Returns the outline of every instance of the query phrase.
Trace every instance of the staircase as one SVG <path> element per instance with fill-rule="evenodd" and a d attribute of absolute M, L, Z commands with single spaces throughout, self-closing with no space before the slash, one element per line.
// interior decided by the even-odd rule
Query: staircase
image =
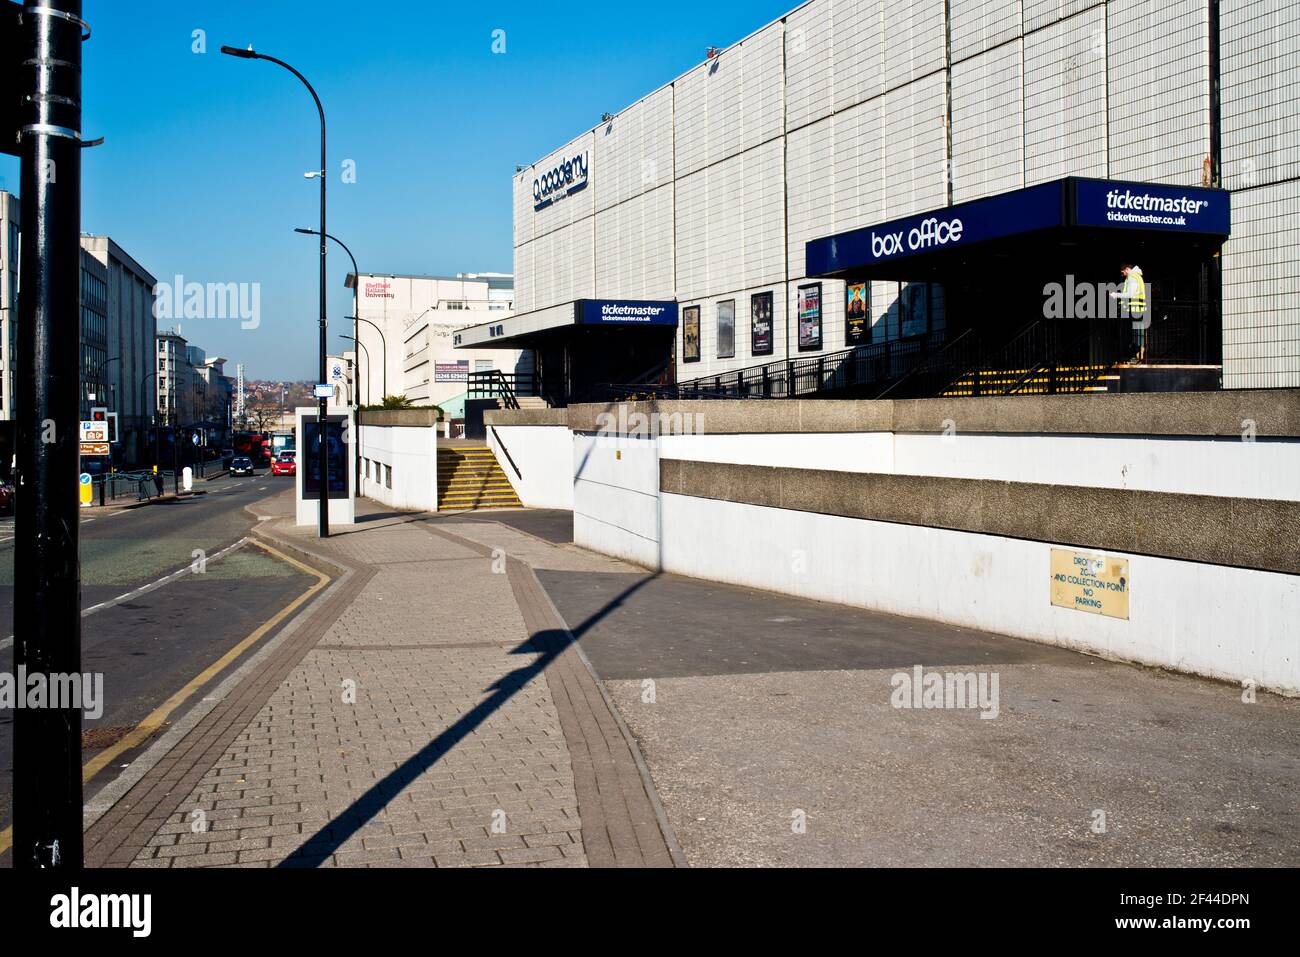
<path fill-rule="evenodd" d="M 545 399 L 539 396 L 519 396 L 514 399 L 514 404 L 512 407 L 504 397 L 497 397 L 498 408 L 503 409 L 514 408 L 521 409 L 541 409 L 550 408 Z"/>
<path fill-rule="evenodd" d="M 511 507 L 522 507 L 514 489 L 490 448 L 465 446 L 456 448 L 438 447 L 437 454 L 438 510 Z"/>

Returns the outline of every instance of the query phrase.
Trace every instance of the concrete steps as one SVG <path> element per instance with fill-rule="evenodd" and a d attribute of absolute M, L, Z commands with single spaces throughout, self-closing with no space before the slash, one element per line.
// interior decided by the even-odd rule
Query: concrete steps
<path fill-rule="evenodd" d="M 511 483 L 490 449 L 485 447 L 465 447 L 455 448 L 439 447 L 437 467 L 438 485 L 438 510 L 510 507 L 522 507 Z"/>

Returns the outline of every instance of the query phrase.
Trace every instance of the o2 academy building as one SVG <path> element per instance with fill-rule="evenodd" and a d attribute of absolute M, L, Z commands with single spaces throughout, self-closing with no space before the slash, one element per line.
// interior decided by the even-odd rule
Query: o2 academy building
<path fill-rule="evenodd" d="M 812 0 L 723 50 L 517 173 L 513 180 L 516 312 L 507 319 L 461 330 L 458 347 L 533 349 L 542 393 L 554 404 L 620 395 L 903 396 L 1300 387 L 1300 34 L 1290 0 Z"/>

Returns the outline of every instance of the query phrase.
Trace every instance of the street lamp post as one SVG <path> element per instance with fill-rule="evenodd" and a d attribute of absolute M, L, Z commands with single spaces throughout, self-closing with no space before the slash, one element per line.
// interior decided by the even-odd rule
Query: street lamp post
<path fill-rule="evenodd" d="M 354 324 L 353 338 L 359 337 L 359 332 L 356 325 L 356 318 L 359 311 L 358 299 L 359 283 L 359 272 L 355 258 L 346 244 L 333 235 L 326 234 L 325 238 L 334 242 L 342 248 L 352 262 L 354 282 L 353 286 L 354 302 L 353 316 Z M 320 235 L 317 231 L 297 226 L 294 231 L 301 234 L 312 235 Z"/>
<path fill-rule="evenodd" d="M 252 48 L 244 49 L 222 46 L 221 53 L 245 59 L 262 59 L 283 67 L 297 77 L 309 91 L 317 108 L 321 125 L 319 174 L 320 184 L 320 221 L 318 233 L 320 237 L 319 278 L 319 384 L 325 383 L 327 374 L 327 283 L 326 274 L 327 262 L 326 183 L 326 121 L 322 103 L 315 90 L 301 73 L 283 61 L 271 56 L 255 52 Z M 321 395 L 318 402 L 319 480 L 318 484 L 319 502 L 318 535 L 322 539 L 329 536 L 328 498 L 329 492 L 327 425 L 327 398 Z"/>
<path fill-rule="evenodd" d="M 366 368 L 370 369 L 370 362 L 368 350 L 360 340 L 353 336 L 340 335 L 340 338 L 346 341 L 351 341 L 360 347 L 366 358 Z M 357 368 L 358 370 L 358 378 L 356 394 L 358 398 L 356 404 L 359 404 L 360 388 L 360 364 L 358 360 Z M 368 387 L 373 376 L 366 380 L 367 381 Z"/>
<path fill-rule="evenodd" d="M 144 411 L 147 407 L 145 384 L 151 378 L 156 378 L 159 374 L 156 370 L 145 375 L 141 380 L 139 389 L 141 402 L 141 416 L 143 421 L 145 417 Z M 157 436 L 156 429 L 157 409 L 155 406 L 155 463 L 157 460 Z M 144 429 L 142 420 L 142 440 L 141 445 L 146 445 L 143 436 Z"/>
<path fill-rule="evenodd" d="M 388 395 L 386 383 L 386 372 L 387 368 L 386 351 L 386 338 L 382 330 L 378 325 L 371 321 L 354 314 L 351 318 L 355 321 L 364 322 L 374 328 L 375 328 L 381 339 L 382 353 L 382 379 L 383 385 L 381 399 L 381 404 L 384 397 Z"/>
<path fill-rule="evenodd" d="M 109 364 L 115 361 L 120 361 L 121 355 L 108 358 L 98 364 L 94 378 L 90 380 L 89 384 L 93 384 L 96 389 L 96 393 L 90 394 L 87 399 L 92 402 L 97 401 L 98 391 L 100 386 L 104 386 L 104 392 L 107 392 L 106 384 L 101 379 L 103 369 Z"/>

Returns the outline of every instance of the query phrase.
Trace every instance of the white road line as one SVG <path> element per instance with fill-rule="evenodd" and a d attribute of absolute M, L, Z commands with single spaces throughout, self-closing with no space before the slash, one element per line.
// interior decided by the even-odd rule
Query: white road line
<path fill-rule="evenodd" d="M 133 598 L 140 596 L 178 579 L 182 576 L 192 572 L 192 563 L 153 582 L 137 588 L 129 592 L 82 610 L 80 617 L 84 618 L 98 611 L 115 606 Z M 249 539 L 245 537 L 207 557 L 206 561 L 215 561 L 246 544 Z M 13 644 L 13 635 L 0 640 L 0 651 Z"/>

